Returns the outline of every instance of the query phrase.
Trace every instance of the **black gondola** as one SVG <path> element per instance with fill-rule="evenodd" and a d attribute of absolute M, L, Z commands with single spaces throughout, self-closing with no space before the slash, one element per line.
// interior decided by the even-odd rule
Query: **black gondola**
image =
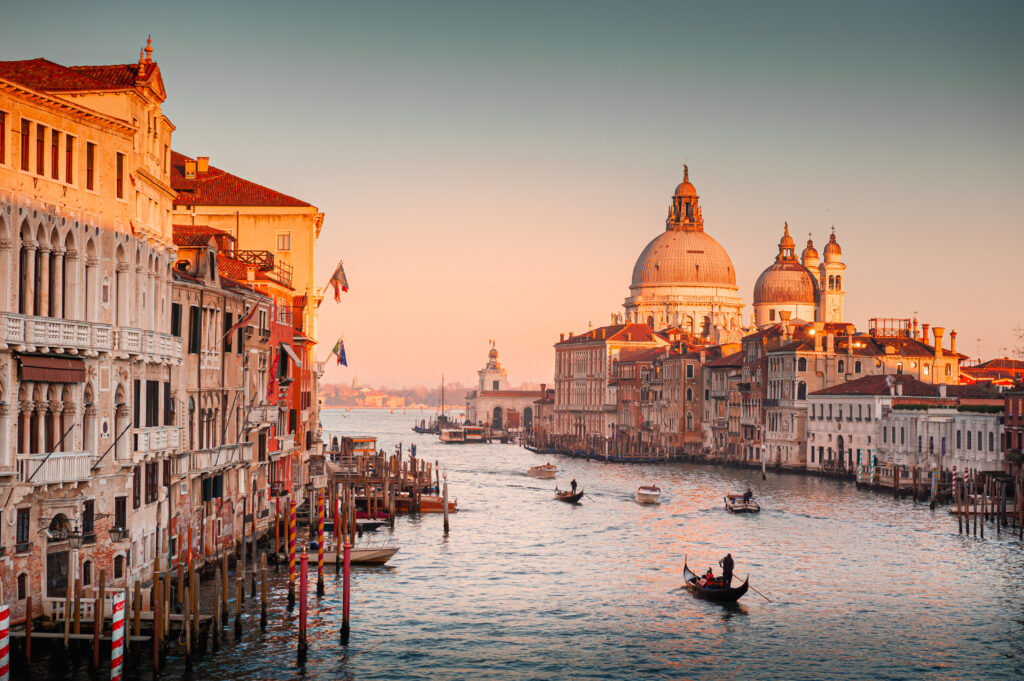
<path fill-rule="evenodd" d="M 577 504 L 584 494 L 584 490 L 581 490 L 574 494 L 570 491 L 560 491 L 556 489 L 555 499 L 568 503 Z"/>
<path fill-rule="evenodd" d="M 735 602 L 747 592 L 749 587 L 749 576 L 739 587 L 705 587 L 699 586 L 697 582 L 698 576 L 691 572 L 684 561 L 684 578 L 688 589 L 692 592 L 695 597 L 705 600 L 722 603 L 729 602 Z"/>

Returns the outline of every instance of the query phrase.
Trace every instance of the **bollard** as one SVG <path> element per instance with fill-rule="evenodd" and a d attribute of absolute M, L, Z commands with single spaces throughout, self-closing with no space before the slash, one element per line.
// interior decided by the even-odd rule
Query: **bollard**
<path fill-rule="evenodd" d="M 190 659 L 191 655 L 191 647 L 192 639 L 190 611 L 191 605 L 191 600 L 188 586 L 184 586 L 183 592 L 183 623 L 185 644 L 186 660 Z"/>
<path fill-rule="evenodd" d="M 230 613 L 228 603 L 229 592 L 228 573 L 228 557 L 226 553 L 222 554 L 221 569 L 221 577 L 222 581 L 221 588 L 221 598 L 222 620 L 226 622 L 229 618 Z"/>
<path fill-rule="evenodd" d="M 260 623 L 261 629 L 265 629 L 267 622 L 267 593 L 268 589 L 267 584 L 267 560 L 266 553 L 261 553 L 261 616 Z"/>
<path fill-rule="evenodd" d="M 324 595 L 324 589 L 323 565 L 324 557 L 324 501 L 322 492 L 318 492 L 318 506 L 317 510 L 318 516 L 318 526 L 317 535 L 318 539 L 317 574 L 317 595 Z"/>
<path fill-rule="evenodd" d="M 304 548 L 301 558 L 299 596 L 300 596 L 299 607 L 299 628 L 298 651 L 300 658 L 304 658 L 307 650 L 307 634 L 306 630 L 307 624 L 306 620 L 307 616 L 308 561 L 306 552 Z"/>
<path fill-rule="evenodd" d="M 273 550 L 274 556 L 275 572 L 279 572 L 281 547 L 280 540 L 280 499 L 278 496 L 275 500 L 275 515 L 274 538 L 274 545 Z"/>
<path fill-rule="evenodd" d="M 215 568 L 214 586 L 213 611 L 214 620 L 212 636 L 213 638 L 213 650 L 215 651 L 219 649 L 221 621 L 220 595 L 221 585 L 221 578 L 220 567 Z"/>
<path fill-rule="evenodd" d="M 135 580 L 134 599 L 132 610 L 134 618 L 133 625 L 133 634 L 137 636 L 141 635 L 141 622 L 142 596 L 141 581 Z M 130 640 L 128 642 L 130 645 Z"/>
<path fill-rule="evenodd" d="M 444 478 L 442 499 L 443 509 L 443 530 L 446 537 L 449 533 L 449 517 L 448 496 L 447 473 L 445 473 Z"/>
<path fill-rule="evenodd" d="M 296 530 L 296 505 L 293 499 L 289 505 L 288 530 L 288 550 L 289 572 L 288 597 L 288 603 L 289 607 L 293 607 L 295 602 L 295 581 L 296 577 L 295 570 Z"/>
<path fill-rule="evenodd" d="M 111 653 L 111 681 L 121 681 L 125 638 L 125 592 L 119 591 L 114 594 L 112 601 L 112 630 Z"/>
<path fill-rule="evenodd" d="M 154 574 L 154 585 L 151 591 L 151 604 L 153 616 L 152 643 L 153 670 L 154 678 L 159 671 L 160 644 L 162 626 L 161 593 L 161 587 L 162 585 L 159 574 Z"/>
<path fill-rule="evenodd" d="M 31 663 L 31 646 L 32 624 L 32 597 L 28 596 L 26 599 L 26 615 L 25 624 L 26 628 L 25 633 L 25 661 L 26 667 L 30 667 Z"/>
<path fill-rule="evenodd" d="M 105 569 L 101 569 L 100 572 L 98 597 L 94 601 L 93 649 L 92 660 L 93 668 L 98 671 L 99 665 L 99 640 L 104 625 L 105 589 Z"/>
<path fill-rule="evenodd" d="M 350 585 L 351 563 L 351 545 L 349 537 L 346 532 L 344 538 L 343 579 L 343 619 L 341 631 L 341 642 L 346 645 L 349 641 L 350 629 Z"/>
<path fill-rule="evenodd" d="M 236 609 L 235 628 L 236 640 L 240 639 L 242 634 L 242 624 L 241 620 L 242 612 L 242 597 L 244 590 L 244 578 L 238 577 L 236 581 Z"/>
<path fill-rule="evenodd" d="M 10 677 L 10 606 L 3 604 L 0 608 L 0 681 L 9 681 Z"/>

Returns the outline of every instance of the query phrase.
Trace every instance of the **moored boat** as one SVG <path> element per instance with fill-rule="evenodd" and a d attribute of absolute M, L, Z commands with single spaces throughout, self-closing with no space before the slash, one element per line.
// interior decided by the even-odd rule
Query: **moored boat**
<path fill-rule="evenodd" d="M 733 513 L 759 513 L 760 509 L 759 504 L 752 499 L 746 500 L 743 494 L 729 494 L 724 497 L 725 509 Z"/>
<path fill-rule="evenodd" d="M 420 513 L 443 513 L 444 509 L 443 501 L 443 497 L 438 495 L 428 495 L 424 494 L 420 496 Z M 395 504 L 397 512 L 411 512 L 412 504 L 412 499 L 410 494 L 407 493 L 395 494 Z M 448 501 L 448 509 L 450 513 L 457 511 L 457 499 Z"/>
<path fill-rule="evenodd" d="M 368 547 L 352 547 L 350 554 L 350 562 L 354 564 L 377 565 L 382 565 L 388 562 L 398 551 L 400 547 L 394 546 L 382 546 L 374 547 L 370 546 Z M 335 550 L 325 550 L 324 555 L 324 560 L 325 564 L 333 564 L 339 560 L 343 560 L 343 554 Z M 317 553 L 310 554 L 315 562 Z"/>
<path fill-rule="evenodd" d="M 555 478 L 557 473 L 557 467 L 554 465 L 549 463 L 543 465 L 533 466 L 529 468 L 527 474 L 532 477 L 545 478 Z"/>
<path fill-rule="evenodd" d="M 640 486 L 634 495 L 636 502 L 643 504 L 648 504 L 659 503 L 661 491 L 659 487 L 652 485 L 645 486 Z"/>
<path fill-rule="evenodd" d="M 555 499 L 561 501 L 574 504 L 578 503 L 584 494 L 584 490 L 582 488 L 575 494 L 568 490 L 562 491 L 556 488 L 555 495 Z"/>
<path fill-rule="evenodd" d="M 701 579 L 690 570 L 684 560 L 684 579 L 687 587 L 695 597 L 705 600 L 722 603 L 738 601 L 749 589 L 749 577 L 738 587 L 712 585 L 708 586 L 702 585 Z"/>

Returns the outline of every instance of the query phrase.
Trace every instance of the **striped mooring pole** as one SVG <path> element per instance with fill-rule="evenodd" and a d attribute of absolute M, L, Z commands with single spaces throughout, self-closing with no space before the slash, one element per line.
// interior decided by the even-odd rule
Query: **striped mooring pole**
<path fill-rule="evenodd" d="M 9 681 L 10 677 L 10 657 L 9 653 L 10 645 L 10 605 L 4 605 L 0 607 L 0 681 Z"/>
<path fill-rule="evenodd" d="M 324 564 L 324 498 L 323 491 L 318 491 L 318 504 L 317 508 L 318 516 L 318 522 L 317 539 L 318 545 L 317 568 L 317 591 L 318 595 L 323 595 L 324 591 L 323 562 Z"/>
<path fill-rule="evenodd" d="M 288 531 L 289 553 L 289 578 L 288 597 L 289 605 L 294 605 L 295 600 L 296 560 L 296 504 L 293 498 L 289 506 Z"/>
<path fill-rule="evenodd" d="M 111 681 L 121 681 L 122 677 L 125 627 L 124 617 L 125 613 L 125 599 L 124 592 L 116 591 L 112 600 L 112 634 L 111 657 Z"/>

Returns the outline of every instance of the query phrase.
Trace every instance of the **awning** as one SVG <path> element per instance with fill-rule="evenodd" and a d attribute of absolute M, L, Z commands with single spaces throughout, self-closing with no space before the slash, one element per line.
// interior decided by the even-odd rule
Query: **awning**
<path fill-rule="evenodd" d="M 281 347 L 286 353 L 290 358 L 297 368 L 302 368 L 303 365 L 301 361 L 289 344 L 285 343 L 280 343 Z"/>
<path fill-rule="evenodd" d="M 21 368 L 21 380 L 57 383 L 85 383 L 85 370 L 84 361 L 80 359 L 22 355 L 18 357 Z"/>

